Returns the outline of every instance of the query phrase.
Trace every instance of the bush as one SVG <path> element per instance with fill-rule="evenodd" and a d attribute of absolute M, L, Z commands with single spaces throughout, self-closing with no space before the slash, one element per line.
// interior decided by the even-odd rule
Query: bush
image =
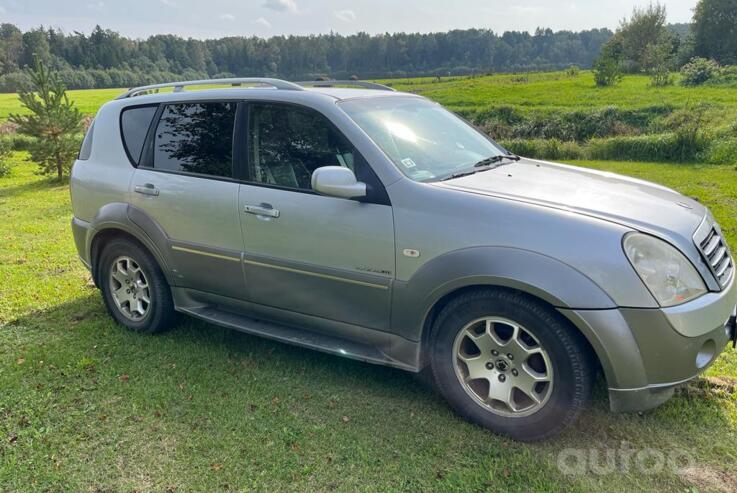
<path fill-rule="evenodd" d="M 12 151 L 29 151 L 35 139 L 32 137 L 16 133 L 6 135 L 0 138 L 0 142 L 2 142 L 6 145 L 9 146 Z"/>
<path fill-rule="evenodd" d="M 682 79 L 681 84 L 685 86 L 694 86 L 701 85 L 709 81 L 717 78 L 720 74 L 720 67 L 718 63 L 712 60 L 699 57 L 694 57 L 685 65 L 681 69 Z"/>
<path fill-rule="evenodd" d="M 602 56 L 594 63 L 594 77 L 597 86 L 603 87 L 612 86 L 622 80 L 622 69 L 620 61 L 616 57 Z"/>
<path fill-rule="evenodd" d="M 511 152 L 523 156 L 531 158 L 556 160 L 565 159 L 581 159 L 585 157 L 582 149 L 580 145 L 574 142 L 563 142 L 557 139 L 510 139 L 512 140 L 499 141 L 501 145 Z"/>
<path fill-rule="evenodd" d="M 707 142 L 700 137 L 692 140 L 674 132 L 661 134 L 634 136 L 615 137 L 600 139 L 592 139 L 587 146 L 587 156 L 592 159 L 632 161 L 693 162 L 706 147 Z"/>
<path fill-rule="evenodd" d="M 713 139 L 699 155 L 698 160 L 705 163 L 712 164 L 737 164 L 737 138 L 729 138 L 723 139 Z"/>
<path fill-rule="evenodd" d="M 576 65 L 571 65 L 571 66 L 567 68 L 565 72 L 568 77 L 578 77 L 580 72 L 580 68 Z"/>
<path fill-rule="evenodd" d="M 497 139 L 549 139 L 554 138 L 563 141 L 583 142 L 591 138 L 624 135 L 634 135 L 645 131 L 656 122 L 673 111 L 671 106 L 661 105 L 635 109 L 621 109 L 614 106 L 591 110 L 578 110 L 566 112 L 537 111 L 526 114 L 511 106 L 493 107 L 471 116 L 472 120 L 488 134 Z"/>
<path fill-rule="evenodd" d="M 11 172 L 11 167 L 8 159 L 11 151 L 11 145 L 4 139 L 0 141 L 0 178 L 7 176 Z"/>

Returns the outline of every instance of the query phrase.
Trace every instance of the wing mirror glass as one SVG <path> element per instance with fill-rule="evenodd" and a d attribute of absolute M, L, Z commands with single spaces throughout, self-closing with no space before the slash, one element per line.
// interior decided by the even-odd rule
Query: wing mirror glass
<path fill-rule="evenodd" d="M 358 181 L 353 171 L 349 168 L 337 166 L 324 166 L 316 169 L 312 174 L 311 181 L 312 189 L 321 194 L 330 196 L 350 199 L 364 197 L 366 196 L 366 184 Z"/>

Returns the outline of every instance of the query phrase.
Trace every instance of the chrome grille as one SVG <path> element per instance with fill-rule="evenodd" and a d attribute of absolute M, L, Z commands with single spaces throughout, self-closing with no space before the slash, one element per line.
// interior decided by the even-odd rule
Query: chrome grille
<path fill-rule="evenodd" d="M 728 247 L 716 227 L 713 226 L 703 240 L 699 244 L 700 249 L 711 270 L 722 287 L 726 285 L 729 281 L 734 267 Z"/>

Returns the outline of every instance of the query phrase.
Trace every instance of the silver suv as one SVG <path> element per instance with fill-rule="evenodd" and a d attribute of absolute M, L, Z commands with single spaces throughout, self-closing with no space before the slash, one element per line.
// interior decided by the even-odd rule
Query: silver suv
<path fill-rule="evenodd" d="M 604 373 L 612 411 L 646 410 L 667 401 L 675 387 L 702 372 L 735 336 L 734 319 L 737 294 L 733 261 L 718 225 L 703 205 L 662 186 L 611 174 L 514 156 L 461 119 L 427 99 L 365 82 L 294 83 L 272 79 L 230 79 L 154 85 L 133 89 L 100 108 L 72 170 L 73 235 L 82 261 L 89 268 L 109 311 L 117 322 L 137 332 L 152 333 L 172 326 L 176 311 L 230 328 L 347 357 L 417 372 L 429 367 L 440 392 L 460 415 L 496 432 L 522 440 L 540 440 L 572 423 L 585 404 L 598 371 Z M 183 90 L 204 83 L 229 85 L 220 89 Z"/>

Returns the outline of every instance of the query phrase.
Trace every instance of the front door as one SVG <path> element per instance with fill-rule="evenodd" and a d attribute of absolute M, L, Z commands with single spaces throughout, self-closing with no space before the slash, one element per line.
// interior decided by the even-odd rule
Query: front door
<path fill-rule="evenodd" d="M 373 172 L 351 144 L 324 116 L 313 110 L 294 105 L 254 103 L 249 105 L 247 148 L 249 168 L 249 182 L 240 186 L 239 203 L 245 252 L 244 267 L 249 298 L 255 303 L 380 330 L 388 328 L 392 282 L 395 267 L 393 215 L 385 191 Z M 328 165 L 352 168 L 359 179 L 368 183 L 370 191 L 368 200 L 359 201 L 318 195 L 311 190 L 311 175 L 315 168 Z"/>
<path fill-rule="evenodd" d="M 132 203 L 160 226 L 168 237 L 172 272 L 178 286 L 240 299 L 246 297 L 240 261 L 242 242 L 238 209 L 238 183 L 233 180 L 232 138 L 237 104 L 229 102 L 169 104 L 158 110 L 145 147 L 140 154 L 140 163 L 131 183 Z M 125 112 L 122 120 L 125 136 L 126 118 Z M 136 133 L 132 127 L 131 136 Z"/>

